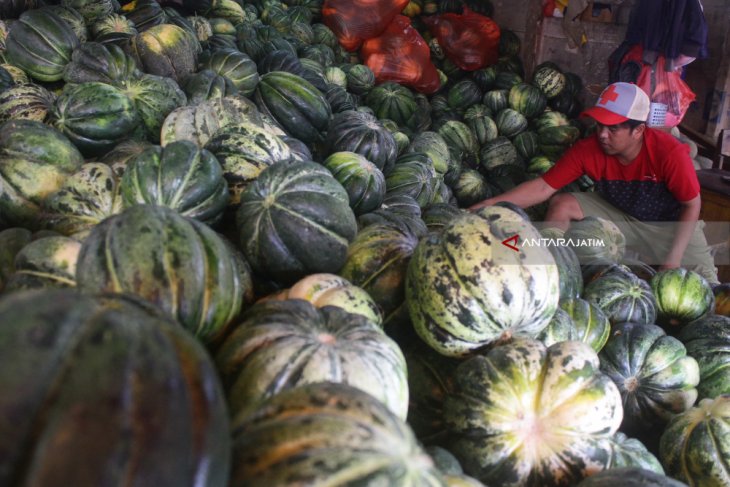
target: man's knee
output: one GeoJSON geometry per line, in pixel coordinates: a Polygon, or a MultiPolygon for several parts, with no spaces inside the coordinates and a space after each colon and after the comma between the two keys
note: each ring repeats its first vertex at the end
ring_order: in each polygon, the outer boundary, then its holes
{"type": "Polygon", "coordinates": [[[568,222],[572,220],[579,220],[583,218],[583,212],[577,198],[568,193],[561,193],[553,196],[549,201],[547,219],[555,221],[568,222]]]}

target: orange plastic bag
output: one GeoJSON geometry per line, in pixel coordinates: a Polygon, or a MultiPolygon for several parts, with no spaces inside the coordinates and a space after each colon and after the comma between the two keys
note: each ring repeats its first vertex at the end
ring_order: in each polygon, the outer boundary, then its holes
{"type": "Polygon", "coordinates": [[[363,42],[360,54],[365,64],[373,71],[378,82],[393,81],[410,87],[422,93],[431,94],[438,90],[440,86],[439,74],[430,59],[430,48],[415,28],[411,26],[410,19],[402,15],[397,15],[380,36],[363,42]]]}
{"type": "Polygon", "coordinates": [[[424,17],[423,21],[428,26],[430,33],[436,37],[446,56],[462,70],[471,71],[483,68],[497,62],[499,53],[500,28],[492,19],[476,13],[464,6],[463,14],[448,13],[424,17]]]}
{"type": "Polygon", "coordinates": [[[373,38],[381,34],[396,16],[401,13],[410,0],[325,0],[322,9],[323,23],[334,32],[340,44],[348,51],[356,51],[364,40],[373,38]]]}
{"type": "Polygon", "coordinates": [[[649,97],[651,101],[651,110],[647,125],[652,126],[676,127],[681,122],[690,105],[696,98],[695,94],[681,78],[679,71],[665,71],[665,57],[660,55],[654,65],[644,64],[636,83],[649,97]]]}

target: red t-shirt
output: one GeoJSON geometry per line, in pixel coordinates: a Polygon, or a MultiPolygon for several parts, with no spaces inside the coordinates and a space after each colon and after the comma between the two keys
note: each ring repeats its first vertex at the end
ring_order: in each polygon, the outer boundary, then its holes
{"type": "Polygon", "coordinates": [[[621,164],[616,157],[607,155],[602,150],[595,135],[581,140],[568,150],[554,166],[542,176],[545,182],[555,189],[559,189],[585,174],[595,182],[595,189],[602,197],[622,211],[642,221],[670,221],[679,218],[680,203],[695,198],[700,192],[699,182],[689,152],[688,146],[680,142],[672,135],[658,130],[647,128],[644,133],[644,142],[638,157],[628,165],[621,164]]]}

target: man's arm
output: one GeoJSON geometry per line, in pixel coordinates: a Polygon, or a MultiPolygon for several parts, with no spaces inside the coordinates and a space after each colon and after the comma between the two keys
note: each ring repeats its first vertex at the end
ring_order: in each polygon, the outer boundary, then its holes
{"type": "Polygon", "coordinates": [[[526,208],[541,203],[551,197],[557,190],[553,188],[544,181],[541,176],[523,183],[506,192],[491,198],[482,201],[471,206],[469,210],[473,211],[486,206],[490,206],[498,202],[504,201],[512,203],[522,208],[526,208]]]}
{"type": "Polygon", "coordinates": [[[675,268],[680,267],[683,255],[692,237],[697,222],[699,218],[701,203],[701,199],[698,194],[696,197],[688,201],[680,203],[682,206],[679,215],[677,229],[671,248],[665,258],[660,270],[675,268]]]}

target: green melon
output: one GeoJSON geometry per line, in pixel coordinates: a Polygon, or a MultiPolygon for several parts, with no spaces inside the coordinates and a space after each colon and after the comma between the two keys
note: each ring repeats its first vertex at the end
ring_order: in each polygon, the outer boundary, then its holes
{"type": "Polygon", "coordinates": [[[545,95],[549,99],[553,98],[559,95],[566,86],[566,79],[564,74],[558,69],[549,65],[544,65],[537,67],[533,74],[533,84],[539,88],[545,95]]]}
{"type": "Polygon", "coordinates": [[[67,83],[79,83],[97,81],[109,84],[121,85],[130,80],[138,78],[142,74],[134,58],[129,55],[119,46],[112,44],[103,44],[96,42],[85,42],[72,52],[71,60],[65,67],[63,73],[63,80],[67,83]]]}
{"type": "Polygon", "coordinates": [[[612,323],[628,321],[649,324],[654,324],[656,320],[656,301],[648,283],[629,272],[612,272],[599,277],[586,284],[582,295],[584,299],[593,303],[601,309],[612,323]]]}
{"type": "Polygon", "coordinates": [[[407,420],[419,440],[426,445],[444,444],[448,436],[448,431],[444,422],[443,411],[445,397],[454,392],[454,371],[462,361],[441,355],[416,338],[403,347],[403,351],[407,366],[409,390],[409,399],[407,420]]]}
{"type": "Polygon", "coordinates": [[[663,475],[665,473],[663,468],[657,457],[651,452],[647,448],[642,442],[637,439],[628,437],[623,432],[617,432],[610,440],[612,451],[611,459],[608,467],[609,469],[624,468],[640,468],[663,475]]]}
{"type": "Polygon", "coordinates": [[[124,91],[111,85],[100,82],[87,82],[78,84],[67,84],[55,102],[51,114],[53,125],[71,140],[85,156],[100,156],[123,140],[131,138],[140,133],[140,115],[131,99],[124,91]]]}
{"type": "Polygon", "coordinates": [[[188,141],[175,141],[163,147],[155,146],[150,148],[129,160],[120,185],[120,190],[125,207],[130,207],[140,203],[168,207],[187,217],[193,218],[209,224],[216,223],[221,217],[223,211],[228,203],[228,188],[221,166],[213,154],[188,141]]]}
{"type": "Polygon", "coordinates": [[[351,207],[356,215],[358,215],[372,211],[380,207],[386,193],[386,180],[381,170],[371,162],[361,155],[353,152],[336,152],[329,155],[322,163],[332,174],[337,181],[344,187],[348,194],[351,207]]]}
{"type": "Polygon", "coordinates": [[[386,194],[393,196],[409,196],[415,199],[422,208],[434,202],[438,181],[437,174],[428,156],[424,153],[412,152],[399,157],[393,168],[385,177],[386,194]]]}
{"type": "Polygon", "coordinates": [[[494,139],[499,135],[499,131],[497,125],[492,117],[492,112],[484,104],[474,104],[465,111],[463,118],[466,123],[475,135],[481,146],[494,139]]]}
{"type": "Polygon", "coordinates": [[[5,39],[5,55],[10,63],[20,68],[35,80],[43,82],[54,82],[62,79],[65,66],[71,61],[72,52],[79,46],[79,39],[69,24],[54,13],[36,8],[22,13],[18,19],[12,23],[5,39]]]}
{"type": "Polygon", "coordinates": [[[520,113],[529,120],[543,112],[547,104],[547,98],[540,89],[532,85],[525,83],[520,83],[511,87],[508,96],[509,106],[520,113]]]}
{"type": "Polygon", "coordinates": [[[336,152],[346,151],[358,153],[374,164],[383,172],[388,172],[396,160],[398,153],[396,142],[392,133],[373,115],[353,110],[347,110],[334,115],[329,122],[325,144],[328,154],[336,152]]]}
{"type": "Polygon", "coordinates": [[[541,229],[542,237],[549,239],[549,243],[548,248],[553,256],[558,267],[560,279],[560,299],[576,298],[582,294],[584,284],[579,259],[572,248],[565,245],[561,245],[559,239],[564,238],[564,232],[557,228],[551,227],[541,229]]]}
{"type": "Polygon", "coordinates": [[[556,343],[571,340],[578,341],[578,331],[569,313],[561,308],[557,308],[548,324],[535,338],[547,346],[550,346],[556,343]]]}
{"type": "Polygon", "coordinates": [[[617,485],[624,487],[687,487],[687,484],[659,473],[639,467],[620,467],[618,468],[611,468],[597,473],[586,478],[576,485],[576,487],[613,487],[617,485]]]}
{"type": "Polygon", "coordinates": [[[601,261],[620,262],[625,254],[626,240],[624,235],[615,223],[599,217],[588,216],[578,221],[573,221],[565,233],[565,237],[578,256],[582,265],[591,264],[595,261],[601,261]]]}
{"type": "Polygon", "coordinates": [[[359,231],[348,248],[346,260],[339,272],[341,276],[365,290],[378,305],[386,319],[405,303],[405,282],[408,263],[419,240],[418,236],[402,225],[380,223],[369,225],[359,231]]]}
{"type": "Polygon", "coordinates": [[[494,120],[497,126],[499,134],[509,138],[513,138],[521,132],[527,129],[528,122],[525,116],[519,112],[511,108],[506,108],[496,113],[494,120]]]}
{"type": "Polygon", "coordinates": [[[692,321],[700,318],[711,312],[714,306],[714,295],[711,287],[705,278],[695,272],[682,268],[658,271],[651,279],[650,283],[652,291],[656,299],[657,309],[657,320],[661,325],[674,330],[692,321]]]}
{"type": "Polygon", "coordinates": [[[235,49],[219,49],[207,55],[202,56],[199,65],[199,69],[209,69],[214,72],[231,80],[234,86],[245,96],[250,96],[254,91],[260,79],[256,64],[249,56],[235,49]]]}
{"type": "Polygon", "coordinates": [[[284,392],[265,401],[253,412],[233,419],[233,466],[229,487],[241,487],[255,485],[324,485],[334,479],[353,484],[394,485],[405,487],[441,487],[443,483],[430,458],[420,447],[408,425],[389,410],[382,402],[368,394],[353,387],[343,384],[321,382],[304,386],[284,392]]]}
{"type": "Polygon", "coordinates": [[[668,475],[685,482],[691,487],[718,487],[730,484],[730,470],[729,463],[730,439],[727,432],[730,427],[730,395],[721,395],[716,398],[703,399],[694,407],[673,417],[662,433],[659,446],[659,457],[668,475]]]}
{"type": "Polygon", "coordinates": [[[251,183],[242,194],[236,216],[242,250],[256,272],[284,284],[290,284],[310,273],[317,272],[337,272],[345,262],[349,243],[354,239],[357,228],[355,215],[349,205],[349,194],[325,167],[313,162],[302,162],[291,164],[287,162],[278,162],[263,170],[256,180],[251,183]]]}
{"type": "Polygon", "coordinates": [[[0,231],[0,292],[1,294],[8,279],[15,271],[15,258],[18,253],[24,247],[32,240],[33,234],[30,230],[19,227],[12,227],[0,231]]]}
{"type": "Polygon", "coordinates": [[[601,361],[601,370],[613,379],[621,392],[624,409],[623,431],[644,432],[663,427],[671,417],[684,411],[692,406],[697,398],[697,386],[700,379],[697,361],[687,354],[685,347],[678,339],[668,336],[658,325],[626,322],[613,325],[610,338],[599,354],[601,361]]]}
{"type": "Polygon", "coordinates": [[[163,24],[155,25],[143,31],[137,23],[140,33],[132,37],[130,41],[130,50],[139,62],[141,67],[146,73],[160,76],[173,78],[176,82],[182,83],[186,77],[196,71],[198,56],[202,48],[192,33],[178,26],[171,24],[163,24]]]}
{"type": "Polygon", "coordinates": [[[290,135],[308,143],[324,140],[326,131],[332,112],[328,102],[322,93],[309,82],[300,76],[291,73],[280,71],[272,71],[261,76],[254,95],[255,103],[261,111],[269,115],[290,135]]]}
{"type": "Polygon", "coordinates": [[[147,139],[156,143],[160,141],[161,128],[167,116],[174,110],[187,104],[187,97],[176,81],[171,78],[147,74],[126,82],[123,89],[124,93],[129,97],[143,122],[147,139]]]}
{"type": "Polygon", "coordinates": [[[723,394],[730,394],[730,374],[728,374],[730,365],[730,317],[710,314],[683,327],[678,334],[678,338],[686,347],[688,355],[697,360],[699,367],[700,381],[697,387],[699,398],[713,398],[723,394]]]}
{"type": "Polygon", "coordinates": [[[602,350],[609,338],[611,330],[611,325],[607,315],[597,306],[591,302],[581,298],[563,298],[560,302],[560,308],[566,312],[571,319],[575,330],[574,339],[584,342],[591,346],[597,353],[602,350]]]}
{"type": "Polygon", "coordinates": [[[382,314],[378,306],[372,298],[363,288],[354,285],[344,278],[335,274],[325,273],[315,273],[302,278],[289,288],[265,296],[257,302],[273,299],[277,300],[296,299],[303,299],[312,303],[315,307],[320,308],[327,306],[336,306],[350,313],[361,315],[382,327],[383,321],[382,314]]]}
{"type": "Polygon", "coordinates": [[[1,92],[0,93],[0,121],[5,121],[11,119],[21,119],[32,120],[40,122],[46,122],[52,109],[54,103],[57,98],[55,94],[44,87],[40,85],[30,83],[28,84],[16,84],[1,92]]]}

